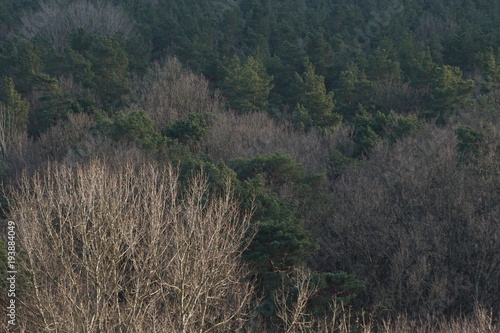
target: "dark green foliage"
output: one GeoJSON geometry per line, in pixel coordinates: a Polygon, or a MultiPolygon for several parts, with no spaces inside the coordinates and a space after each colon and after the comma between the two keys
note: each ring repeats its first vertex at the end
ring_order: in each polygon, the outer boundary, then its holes
{"type": "Polygon", "coordinates": [[[189,179],[190,175],[199,170],[203,170],[208,177],[210,186],[216,189],[224,189],[224,182],[229,178],[234,182],[237,196],[242,200],[242,209],[254,209],[253,220],[253,226],[249,232],[249,236],[256,234],[247,250],[243,253],[243,258],[248,261],[259,279],[262,290],[267,296],[273,290],[278,287],[282,277],[293,267],[301,265],[317,246],[305,229],[302,222],[298,217],[298,206],[286,198],[282,198],[276,193],[279,187],[294,186],[294,183],[310,180],[302,169],[291,160],[289,156],[278,154],[274,156],[265,156],[247,161],[239,160],[230,162],[231,169],[222,163],[217,166],[203,158],[196,158],[188,153],[178,159],[181,167],[181,179],[189,179]],[[269,190],[273,188],[274,192],[269,190]]]}
{"type": "Polygon", "coordinates": [[[81,83],[84,87],[93,88],[93,81],[95,77],[95,74],[92,70],[92,65],[91,61],[87,59],[80,53],[76,51],[71,48],[67,48],[65,54],[65,58],[64,60],[65,64],[65,68],[60,72],[64,72],[68,71],[76,81],[81,83]]]}
{"type": "Polygon", "coordinates": [[[112,111],[125,106],[128,102],[128,95],[130,91],[129,82],[131,70],[144,71],[148,57],[148,47],[136,37],[126,40],[118,36],[112,38],[96,36],[80,28],[72,34],[69,46],[65,48],[63,54],[51,48],[44,47],[45,71],[53,77],[69,77],[84,88],[94,95],[94,106],[112,111]]]}
{"type": "MultiPolygon", "coordinates": [[[[258,155],[248,160],[240,159],[236,159],[229,162],[229,166],[234,170],[241,181],[249,181],[251,186],[245,190],[245,197],[249,198],[260,192],[257,190],[252,190],[252,188],[259,189],[261,185],[267,191],[288,202],[296,213],[297,217],[302,216],[305,210],[313,211],[317,207],[322,204],[322,185],[325,179],[324,173],[315,174],[307,173],[303,167],[295,162],[291,156],[280,152],[274,154],[258,155]]],[[[260,219],[259,215],[257,210],[256,220],[260,219]]]]}
{"type": "Polygon", "coordinates": [[[147,149],[153,149],[158,147],[164,143],[164,141],[160,134],[153,129],[152,122],[142,109],[137,111],[133,111],[128,115],[126,115],[122,112],[118,112],[115,117],[115,120],[112,131],[112,137],[118,140],[124,140],[137,143],[143,146],[147,149]]]}
{"type": "Polygon", "coordinates": [[[353,156],[360,156],[367,153],[371,149],[374,147],[377,142],[381,139],[376,130],[380,131],[383,126],[383,118],[379,117],[375,118],[365,110],[362,109],[360,113],[357,114],[354,120],[355,137],[354,141],[356,145],[356,149],[353,156]]]}
{"type": "MultiPolygon", "coordinates": [[[[287,296],[286,302],[288,306],[293,308],[299,297],[300,293],[305,292],[300,288],[307,288],[314,291],[305,305],[305,311],[304,316],[312,321],[314,317],[323,318],[336,315],[340,308],[350,307],[352,301],[358,294],[364,290],[365,286],[364,282],[356,278],[355,275],[346,273],[342,271],[333,272],[313,273],[304,276],[301,270],[297,269],[292,272],[282,280],[280,287],[283,288],[287,296]]],[[[258,308],[259,312],[265,316],[271,316],[276,310],[276,305],[269,299],[262,302],[258,308]]],[[[278,326],[281,321],[277,320],[278,326]]]]}
{"type": "Polygon", "coordinates": [[[7,115],[6,113],[7,118],[4,120],[7,124],[15,129],[15,131],[23,133],[26,132],[28,124],[29,106],[28,102],[16,91],[14,83],[11,78],[5,77],[0,87],[0,102],[6,109],[7,115]]]}
{"type": "Polygon", "coordinates": [[[476,52],[481,47],[481,43],[479,39],[479,34],[475,33],[468,22],[465,22],[460,25],[460,31],[452,36],[446,38],[443,42],[445,50],[444,53],[444,59],[447,64],[458,67],[465,71],[471,71],[474,67],[473,63],[476,52]]]}
{"type": "Polygon", "coordinates": [[[339,85],[337,93],[339,104],[339,112],[346,118],[350,120],[353,118],[358,109],[359,105],[367,106],[371,106],[371,97],[373,89],[373,82],[368,79],[366,74],[356,63],[350,62],[346,69],[340,73],[339,85]]]}
{"type": "Polygon", "coordinates": [[[483,137],[483,133],[465,125],[461,125],[456,129],[457,140],[458,138],[457,148],[464,159],[470,156],[476,156],[479,154],[481,141],[483,137]]]}
{"type": "MultiPolygon", "coordinates": [[[[319,31],[315,31],[311,33],[307,47],[307,52],[310,56],[310,62],[314,65],[315,71],[324,77],[329,74],[332,67],[334,63],[334,56],[333,52],[332,47],[328,42],[326,38],[324,28],[319,31]]],[[[307,65],[306,68],[307,71],[307,65]]]]}
{"type": "Polygon", "coordinates": [[[403,72],[412,84],[416,86],[421,86],[426,85],[432,74],[432,72],[436,65],[434,62],[429,49],[425,49],[415,41],[415,37],[409,33],[405,33],[397,39],[399,39],[398,44],[399,44],[398,51],[400,60],[399,61],[403,72]]]}
{"type": "Polygon", "coordinates": [[[238,178],[245,180],[256,177],[258,175],[263,175],[266,184],[272,188],[276,188],[285,184],[298,182],[306,176],[305,170],[292,159],[289,155],[279,152],[275,154],[263,155],[259,155],[249,160],[239,159],[234,160],[229,163],[229,166],[238,174],[238,178]]]}
{"type": "Polygon", "coordinates": [[[360,156],[364,155],[380,141],[383,139],[387,139],[390,143],[392,143],[415,131],[422,126],[422,124],[415,115],[404,116],[396,114],[392,109],[387,116],[379,111],[374,115],[361,108],[359,113],[355,116],[354,123],[355,135],[354,140],[355,146],[354,156],[360,156]]]}
{"type": "MultiPolygon", "coordinates": [[[[169,155],[165,160],[179,166],[179,178],[182,185],[189,184],[189,181],[201,171],[207,178],[207,184],[210,188],[210,190],[216,193],[222,193],[226,189],[227,181],[230,181],[234,188],[238,189],[240,185],[239,181],[237,180],[235,172],[222,162],[216,163],[218,164],[213,163],[209,157],[202,155],[195,155],[186,150],[182,145],[176,146],[176,142],[169,142],[168,147],[169,155]]],[[[248,202],[242,202],[242,209],[246,211],[252,209],[248,202]]]]}
{"type": "Polygon", "coordinates": [[[489,47],[486,51],[478,54],[476,58],[478,65],[482,72],[481,85],[481,93],[488,93],[497,89],[500,88],[500,61],[498,57],[494,54],[493,48],[489,47]]]}
{"type": "Polygon", "coordinates": [[[321,188],[326,176],[322,173],[315,174],[309,173],[289,155],[279,152],[274,154],[258,155],[248,160],[240,159],[236,159],[229,162],[229,166],[236,172],[239,179],[243,181],[259,178],[265,188],[278,196],[278,197],[294,203],[300,211],[303,206],[309,205],[310,208],[320,203],[321,191],[317,191],[321,188]]]}
{"type": "Polygon", "coordinates": [[[309,234],[304,228],[302,224],[295,216],[294,208],[285,202],[281,202],[271,196],[260,196],[257,198],[258,202],[257,213],[263,217],[259,222],[257,232],[248,249],[243,256],[246,260],[250,261],[251,265],[259,275],[262,280],[262,285],[265,290],[271,290],[277,287],[279,281],[283,274],[285,274],[294,266],[302,265],[305,258],[311,255],[312,251],[316,249],[317,245],[311,238],[309,234]]]}
{"type": "Polygon", "coordinates": [[[324,273],[316,273],[311,276],[311,285],[317,286],[318,290],[316,294],[309,304],[311,312],[316,315],[323,315],[326,313],[331,311],[333,301],[346,305],[357,296],[357,294],[365,288],[364,282],[356,278],[356,276],[342,271],[338,271],[332,273],[328,272],[324,273]]]}
{"type": "MultiPolygon", "coordinates": [[[[21,41],[17,44],[9,44],[0,58],[4,62],[5,68],[0,67],[0,71],[9,75],[9,80],[13,81],[7,85],[16,89],[21,95],[15,98],[21,100],[25,98],[32,102],[29,118],[28,132],[32,136],[37,136],[67,114],[68,110],[73,107],[71,98],[61,91],[58,81],[43,71],[43,61],[41,57],[40,52],[33,44],[25,41],[21,41]]],[[[19,114],[21,123],[26,122],[27,103],[23,102],[23,111],[19,114]]]]}
{"type": "Polygon", "coordinates": [[[24,12],[37,9],[39,6],[40,0],[2,0],[0,3],[0,43],[4,41],[7,36],[7,33],[13,29],[19,23],[22,16],[24,12]]]}
{"type": "Polygon", "coordinates": [[[38,98],[39,106],[31,115],[30,124],[28,130],[29,134],[34,137],[38,136],[49,128],[57,123],[60,119],[65,119],[68,113],[77,108],[77,107],[68,95],[61,91],[57,80],[44,73],[36,76],[36,79],[34,84],[41,96],[38,98]]]}
{"type": "Polygon", "coordinates": [[[96,102],[91,94],[96,96],[100,105],[108,110],[124,105],[129,91],[128,84],[128,61],[123,42],[118,39],[101,38],[93,36],[80,29],[74,33],[70,45],[61,56],[52,49],[38,48],[30,42],[22,41],[16,44],[10,44],[5,48],[1,59],[5,63],[7,70],[3,72],[11,75],[17,89],[23,96],[35,93],[37,102],[30,115],[29,134],[34,137],[38,136],[60,119],[64,119],[69,112],[91,107],[96,102]],[[70,77],[83,87],[87,89],[92,93],[77,96],[69,96],[61,89],[58,80],[54,77],[70,77]]]}
{"type": "Polygon", "coordinates": [[[273,87],[271,83],[273,77],[268,75],[262,63],[256,59],[252,57],[247,58],[245,62],[241,63],[240,59],[235,55],[225,68],[225,76],[221,88],[224,96],[228,98],[230,105],[240,113],[244,113],[252,111],[267,110],[269,103],[269,94],[273,87]]]}
{"type": "Polygon", "coordinates": [[[22,94],[26,94],[32,90],[37,76],[41,73],[43,64],[40,52],[32,43],[24,40],[10,40],[4,45],[0,59],[0,74],[3,76],[7,76],[12,78],[18,91],[22,94]]]}
{"type": "Polygon", "coordinates": [[[126,104],[126,96],[129,92],[128,71],[129,60],[125,51],[125,46],[121,40],[115,40],[107,38],[96,38],[93,36],[86,36],[84,32],[80,30],[73,38],[71,45],[74,49],[85,57],[90,63],[93,74],[92,84],[100,99],[103,107],[114,109],[126,104]]]}
{"type": "Polygon", "coordinates": [[[284,199],[279,199],[276,194],[267,193],[263,186],[263,177],[258,177],[243,182],[241,196],[253,201],[255,228],[251,231],[256,233],[250,245],[243,255],[244,259],[248,260],[259,277],[264,292],[268,293],[278,287],[281,279],[292,267],[303,264],[304,259],[310,255],[317,246],[305,229],[302,222],[297,217],[297,206],[284,199]]]}
{"type": "Polygon", "coordinates": [[[333,92],[327,92],[324,81],[324,77],[315,74],[315,66],[307,59],[304,60],[305,72],[301,75],[296,74],[296,78],[298,91],[298,104],[295,118],[295,122],[301,127],[308,129],[312,127],[317,127],[323,129],[337,125],[343,120],[341,116],[333,112],[335,105],[333,92]]]}
{"type": "Polygon", "coordinates": [[[133,72],[136,73],[144,74],[148,66],[149,66],[152,47],[152,43],[148,40],[141,36],[133,35],[125,40],[124,49],[127,55],[128,61],[128,69],[133,72]]]}
{"type": "Polygon", "coordinates": [[[387,116],[380,114],[379,117],[383,119],[385,116],[385,125],[384,132],[383,136],[389,140],[389,142],[393,143],[402,138],[410,134],[423,127],[423,123],[419,121],[416,115],[407,115],[409,116],[400,115],[391,110],[387,116]]]}
{"type": "Polygon", "coordinates": [[[121,111],[117,112],[113,117],[109,117],[106,113],[98,109],[93,109],[92,112],[97,124],[97,130],[104,135],[111,138],[116,141],[135,144],[142,146],[145,150],[152,151],[159,148],[165,144],[166,142],[165,138],[159,133],[154,130],[151,120],[143,110],[132,111],[127,115],[121,111]]]}
{"type": "MultiPolygon", "coordinates": [[[[135,21],[136,32],[126,39],[119,37],[105,38],[79,32],[73,38],[70,49],[84,58],[68,54],[60,62],[56,56],[42,57],[59,62],[64,68],[53,70],[38,61],[28,61],[53,77],[70,75],[92,91],[97,98],[95,106],[106,109],[118,109],[128,103],[129,79],[123,70],[144,73],[151,52],[155,58],[174,53],[190,68],[203,73],[223,89],[231,105],[242,112],[264,109],[279,117],[281,112],[295,111],[295,120],[307,127],[312,123],[335,123],[340,119],[323,119],[325,114],[310,110],[316,108],[301,103],[293,86],[294,73],[303,73],[302,58],[309,57],[318,75],[323,76],[327,92],[334,88],[336,93],[336,112],[343,115],[345,120],[352,120],[360,103],[371,113],[378,108],[372,101],[374,83],[386,80],[409,82],[416,87],[426,88],[436,65],[460,66],[465,71],[474,70],[477,49],[483,50],[499,41],[497,5],[483,3],[476,5],[462,1],[444,11],[441,4],[430,5],[411,1],[402,5],[388,1],[363,3],[314,1],[310,2],[249,1],[242,3],[230,1],[209,2],[198,0],[182,3],[175,1],[148,2],[135,0],[114,3],[126,10],[135,21]],[[248,60],[233,67],[227,60],[235,58],[248,60]],[[228,75],[228,69],[235,71],[240,66],[239,75],[228,75]],[[462,16],[461,7],[470,11],[470,15],[462,16]],[[446,23],[432,27],[437,21],[446,23]],[[258,63],[251,66],[251,57],[258,63]]],[[[2,73],[11,76],[22,94],[29,90],[17,75],[2,73]]],[[[5,0],[4,7],[19,16],[23,5],[15,5],[5,0]]],[[[27,8],[37,8],[37,1],[23,1],[27,8]]],[[[326,100],[319,97],[316,104],[327,105],[326,100]]],[[[17,59],[10,64],[29,62],[17,59]]],[[[32,58],[32,52],[19,52],[32,58]]]]}
{"type": "Polygon", "coordinates": [[[253,202],[255,211],[254,216],[256,234],[249,247],[244,254],[244,258],[250,261],[261,280],[264,290],[268,292],[278,287],[280,279],[293,267],[302,265],[304,260],[318,247],[304,227],[303,222],[300,218],[300,201],[305,201],[312,195],[310,191],[319,180],[320,175],[307,175],[304,169],[293,161],[289,155],[278,153],[269,155],[261,155],[246,161],[242,159],[233,160],[228,164],[237,174],[238,179],[242,181],[239,194],[249,203],[253,202]]]}
{"type": "Polygon", "coordinates": [[[394,58],[396,58],[395,54],[391,54],[390,50],[378,48],[370,57],[368,61],[369,62],[368,66],[367,73],[371,80],[391,80],[400,81],[402,76],[399,61],[394,58]]]}
{"type": "Polygon", "coordinates": [[[340,176],[344,171],[354,167],[360,164],[358,159],[352,157],[346,156],[340,151],[335,149],[336,150],[331,151],[329,155],[329,161],[328,165],[327,174],[330,179],[334,179],[340,176]]]}
{"type": "Polygon", "coordinates": [[[184,144],[189,144],[193,146],[199,144],[206,134],[209,128],[209,123],[211,116],[210,114],[202,114],[194,113],[189,115],[187,121],[180,120],[176,121],[165,129],[162,134],[170,138],[175,139],[184,144]]]}
{"type": "Polygon", "coordinates": [[[429,97],[429,101],[427,105],[428,111],[427,116],[435,117],[438,124],[443,124],[447,122],[448,118],[452,113],[455,108],[465,104],[475,89],[473,80],[463,80],[460,68],[446,65],[438,67],[434,72],[431,84],[431,92],[429,97]]]}

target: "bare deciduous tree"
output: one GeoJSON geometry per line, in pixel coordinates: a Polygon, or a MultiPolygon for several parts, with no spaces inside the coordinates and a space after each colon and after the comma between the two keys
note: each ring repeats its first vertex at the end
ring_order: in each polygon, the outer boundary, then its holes
{"type": "Polygon", "coordinates": [[[437,318],[430,316],[416,320],[409,319],[407,316],[401,316],[394,321],[388,320],[384,321],[380,328],[379,332],[388,333],[396,332],[401,333],[433,333],[437,332],[444,333],[498,333],[499,327],[493,323],[493,317],[492,313],[480,305],[476,304],[473,313],[467,317],[458,317],[447,320],[443,318],[437,318]]]}
{"type": "Polygon", "coordinates": [[[37,139],[29,139],[26,134],[18,134],[13,141],[11,139],[10,152],[7,161],[11,169],[14,174],[19,173],[24,169],[34,170],[39,168],[49,159],[53,161],[58,161],[68,157],[70,155],[82,155],[87,153],[83,151],[83,142],[91,137],[89,130],[95,123],[89,115],[82,113],[70,113],[67,120],[62,120],[58,123],[50,128],[37,139]]]}
{"type": "Polygon", "coordinates": [[[183,68],[182,65],[177,58],[168,58],[160,62],[156,62],[152,65],[147,74],[142,80],[133,86],[137,87],[135,92],[138,98],[138,104],[134,106],[145,110],[152,120],[154,125],[157,130],[162,130],[168,123],[180,120],[186,120],[189,114],[196,113],[218,113],[224,110],[225,106],[223,100],[216,91],[214,96],[210,90],[209,81],[203,77],[183,68]]]}
{"type": "Polygon", "coordinates": [[[171,167],[161,170],[154,166],[129,162],[122,166],[110,168],[98,160],[73,167],[63,164],[49,165],[45,171],[22,177],[18,186],[12,189],[12,218],[18,222],[20,247],[26,258],[24,264],[30,275],[32,286],[22,300],[25,318],[31,317],[31,331],[88,332],[216,332],[237,331],[241,326],[253,294],[252,282],[244,281],[247,272],[238,257],[245,247],[243,241],[249,222],[249,216],[239,210],[229,184],[223,193],[218,195],[209,192],[204,175],[197,175],[190,183],[186,191],[181,192],[175,170],[171,167]]]}
{"type": "Polygon", "coordinates": [[[291,281],[292,286],[287,285],[283,280],[282,285],[274,294],[274,299],[277,309],[276,313],[283,323],[284,328],[284,332],[288,333],[303,332],[309,332],[314,325],[314,321],[307,308],[308,303],[317,291],[318,287],[311,282],[311,272],[303,268],[298,268],[292,276],[291,281]],[[291,286],[295,292],[293,296],[291,290],[291,286]]]}
{"type": "Polygon", "coordinates": [[[99,1],[95,4],[87,0],[81,0],[68,3],[48,2],[41,4],[40,10],[32,14],[27,14],[21,19],[22,23],[20,34],[26,38],[31,39],[38,37],[45,38],[60,51],[67,45],[72,32],[80,28],[88,32],[103,36],[109,37],[119,33],[126,37],[132,33],[133,29],[133,23],[131,18],[121,9],[108,2],[99,1]]]}
{"type": "Polygon", "coordinates": [[[315,232],[322,245],[322,268],[346,270],[366,279],[368,299],[379,313],[396,313],[404,309],[418,316],[429,313],[471,311],[474,300],[498,310],[500,286],[500,259],[498,255],[500,250],[498,222],[500,218],[498,180],[500,176],[499,153],[497,147],[500,137],[494,125],[482,124],[485,132],[477,156],[471,156],[467,162],[462,162],[457,146],[457,136],[452,125],[441,129],[430,125],[416,136],[407,138],[391,146],[382,144],[371,152],[370,157],[362,167],[352,168],[332,184],[332,191],[336,204],[336,211],[329,223],[318,226],[315,232]],[[490,134],[485,130],[492,127],[490,134]]]}
{"type": "Polygon", "coordinates": [[[329,133],[321,134],[313,130],[306,133],[299,130],[294,130],[291,124],[284,123],[278,124],[265,112],[258,112],[241,115],[229,112],[218,114],[204,143],[204,150],[215,160],[222,160],[227,161],[234,158],[250,158],[258,154],[268,154],[280,151],[288,154],[305,167],[309,172],[322,172],[326,169],[330,150],[347,144],[351,130],[346,126],[339,126],[333,129],[329,133]]]}
{"type": "Polygon", "coordinates": [[[310,303],[319,291],[319,286],[312,281],[312,272],[305,268],[299,268],[292,273],[288,282],[283,281],[281,287],[274,294],[274,302],[277,308],[276,314],[282,323],[283,332],[290,333],[314,332],[323,333],[348,333],[356,331],[367,333],[372,333],[373,323],[371,320],[366,320],[364,311],[360,315],[352,313],[350,307],[345,306],[343,302],[337,299],[333,295],[331,302],[329,311],[319,316],[308,309],[310,303]]]}

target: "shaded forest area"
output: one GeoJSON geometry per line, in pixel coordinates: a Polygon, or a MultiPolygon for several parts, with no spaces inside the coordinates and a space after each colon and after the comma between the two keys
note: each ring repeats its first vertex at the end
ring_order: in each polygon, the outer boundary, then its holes
{"type": "MultiPolygon", "coordinates": [[[[11,331],[42,332],[453,332],[498,332],[500,305],[500,0],[349,0],[219,0],[98,0],[0,0],[0,177],[2,181],[0,263],[7,267],[6,221],[16,221],[18,325],[11,331]]],[[[0,294],[7,295],[7,269],[1,268],[0,294]]],[[[1,305],[5,310],[8,300],[2,296],[1,305]]]]}

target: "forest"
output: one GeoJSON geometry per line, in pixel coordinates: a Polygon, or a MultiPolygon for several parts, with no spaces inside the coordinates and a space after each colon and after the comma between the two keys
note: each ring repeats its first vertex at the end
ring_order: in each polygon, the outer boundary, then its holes
{"type": "Polygon", "coordinates": [[[433,333],[500,333],[500,0],[0,0],[0,282],[1,330],[8,332],[140,332],[433,333]]]}

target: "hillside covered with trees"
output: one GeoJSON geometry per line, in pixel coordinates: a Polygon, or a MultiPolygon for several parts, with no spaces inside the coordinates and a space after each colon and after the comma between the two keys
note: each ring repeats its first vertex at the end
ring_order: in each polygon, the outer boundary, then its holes
{"type": "Polygon", "coordinates": [[[1,320],[0,328],[15,332],[420,332],[498,332],[500,313],[500,0],[213,0],[0,0],[0,230],[0,304],[5,311],[13,298],[16,302],[16,326],[1,320]],[[16,296],[9,299],[9,228],[15,223],[16,296]]]}

